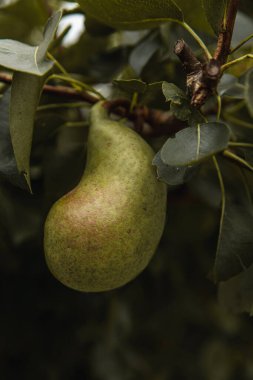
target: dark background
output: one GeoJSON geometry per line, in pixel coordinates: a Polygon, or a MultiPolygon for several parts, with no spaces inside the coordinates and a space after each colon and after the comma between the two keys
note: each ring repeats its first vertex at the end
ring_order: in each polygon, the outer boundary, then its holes
{"type": "MultiPolygon", "coordinates": [[[[45,264],[43,249],[43,226],[48,211],[55,200],[68,191],[78,182],[85,165],[85,140],[87,128],[67,127],[65,123],[80,121],[81,114],[77,109],[45,112],[39,112],[36,117],[31,166],[33,195],[1,180],[0,193],[0,379],[7,380],[170,380],[253,380],[253,321],[247,314],[236,315],[218,304],[217,287],[210,279],[216,248],[220,209],[209,205],[210,201],[217,205],[217,179],[215,174],[216,187],[212,188],[208,183],[200,195],[192,183],[169,189],[167,223],[162,240],[151,263],[139,277],[121,289],[99,294],[84,294],[68,289],[53,278],[45,264]],[[209,202],[204,202],[203,198],[209,198],[209,202]]],[[[111,40],[111,30],[100,29],[95,25],[96,36],[85,33],[77,44],[64,50],[57,45],[53,52],[68,71],[87,83],[96,84],[110,84],[113,79],[126,71],[128,59],[139,69],[141,78],[148,82],[166,80],[183,86],[185,78],[180,64],[172,52],[175,41],[186,34],[181,29],[170,25],[151,36],[144,44],[138,45],[144,36],[137,36],[131,45],[126,38],[111,40]],[[153,49],[153,55],[139,64],[140,46],[142,57],[153,49]]],[[[57,9],[59,1],[21,0],[15,6],[0,10],[0,38],[11,38],[33,44],[53,8],[57,9]]],[[[196,2],[187,2],[189,18],[197,29],[202,31],[202,21],[197,12],[196,2]]],[[[64,100],[44,95],[41,104],[62,102],[64,100]]],[[[166,105],[160,92],[160,97],[152,97],[151,106],[166,105]]],[[[162,145],[163,139],[150,141],[157,150],[162,145]]],[[[243,18],[238,33],[245,31],[246,24],[243,18]]],[[[244,0],[246,14],[251,1],[244,0]]],[[[214,36],[205,36],[206,41],[214,42],[214,36]]],[[[197,47],[190,38],[191,47],[197,47]]]]}

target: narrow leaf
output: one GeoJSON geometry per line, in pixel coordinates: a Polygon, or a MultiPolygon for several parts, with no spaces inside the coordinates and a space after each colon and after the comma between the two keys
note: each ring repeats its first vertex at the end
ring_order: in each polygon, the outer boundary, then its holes
{"type": "Polygon", "coordinates": [[[78,0],[81,7],[87,15],[105,24],[118,29],[141,29],[152,28],[169,21],[174,20],[183,21],[183,16],[181,11],[173,0],[116,0],[78,0]]]}
{"type": "Polygon", "coordinates": [[[45,78],[23,73],[15,72],[13,77],[11,93],[10,116],[10,130],[13,148],[19,172],[23,174],[30,188],[30,157],[32,142],[34,119],[36,111],[39,101],[41,92],[45,78]]]}
{"type": "Polygon", "coordinates": [[[129,59],[129,63],[134,70],[137,75],[140,76],[143,69],[157,50],[161,47],[161,43],[159,34],[156,32],[155,34],[153,33],[146,38],[139,44],[134,48],[130,55],[129,59]]]}
{"type": "Polygon", "coordinates": [[[9,122],[9,115],[8,111],[10,106],[11,92],[9,87],[2,97],[0,101],[0,175],[1,179],[4,179],[11,182],[13,184],[22,188],[27,188],[26,184],[21,175],[19,174],[13,150],[10,133],[9,122]]]}
{"type": "Polygon", "coordinates": [[[163,146],[161,150],[161,158],[164,163],[171,166],[187,166],[208,158],[213,155],[223,150],[227,147],[229,139],[229,130],[225,124],[216,122],[209,122],[211,123],[199,124],[197,126],[185,128],[177,133],[174,138],[169,138],[163,146]]]}
{"type": "Polygon", "coordinates": [[[51,43],[55,33],[61,17],[61,12],[59,11],[52,16],[49,20],[45,28],[43,40],[40,45],[36,46],[31,46],[17,41],[6,39],[0,40],[0,65],[12,70],[28,73],[40,76],[42,76],[51,69],[54,63],[46,59],[46,53],[50,43],[51,43]]]}
{"type": "Polygon", "coordinates": [[[45,27],[44,32],[43,40],[42,41],[38,47],[37,51],[36,58],[39,63],[44,61],[46,57],[47,51],[51,43],[52,42],[58,27],[60,21],[62,16],[62,11],[57,11],[53,16],[49,18],[45,27]]]}

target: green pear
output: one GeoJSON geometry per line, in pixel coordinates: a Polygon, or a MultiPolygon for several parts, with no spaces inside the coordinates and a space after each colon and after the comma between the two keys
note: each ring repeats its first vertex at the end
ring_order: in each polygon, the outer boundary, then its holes
{"type": "Polygon", "coordinates": [[[44,245],[47,264],[53,275],[61,282],[67,286],[74,289],[87,292],[94,292],[105,291],[119,287],[134,279],[148,264],[154,253],[161,237],[164,228],[166,209],[167,188],[165,184],[157,180],[155,170],[152,164],[154,153],[150,146],[137,133],[120,121],[111,120],[103,102],[99,102],[91,109],[91,122],[88,140],[87,155],[87,162],[85,171],[78,185],[71,191],[56,202],[50,210],[45,224],[44,245]]]}

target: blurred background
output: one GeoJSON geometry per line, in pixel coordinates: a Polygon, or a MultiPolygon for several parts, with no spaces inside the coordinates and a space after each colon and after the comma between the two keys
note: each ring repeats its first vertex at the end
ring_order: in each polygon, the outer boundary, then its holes
{"type": "MultiPolygon", "coordinates": [[[[31,168],[33,195],[1,180],[0,191],[0,279],[1,283],[0,314],[0,378],[4,380],[20,379],[29,380],[195,380],[253,380],[253,321],[247,314],[236,314],[220,305],[217,296],[217,287],[210,279],[217,241],[219,214],[219,194],[217,177],[205,186],[202,180],[169,189],[167,219],[165,231],[157,251],[148,268],[136,279],[121,289],[99,294],[83,294],[66,288],[53,278],[45,264],[43,249],[43,226],[48,211],[54,202],[77,184],[85,166],[85,144],[88,126],[79,122],[87,117],[86,109],[69,109],[39,111],[36,116],[31,168]]],[[[73,2],[21,0],[0,2],[0,38],[10,38],[32,44],[41,38],[43,26],[52,11],[63,5],[66,13],[58,34],[64,42],[54,47],[54,54],[70,73],[108,93],[112,91],[111,80],[126,73],[126,62],[130,59],[133,66],[140,71],[142,78],[151,81],[175,78],[179,86],[183,80],[181,69],[172,53],[173,42],[184,32],[179,28],[168,27],[150,35],[145,32],[116,32],[96,26],[84,32],[84,15],[78,10],[73,22],[73,2]],[[69,33],[64,33],[69,22],[74,26],[69,33]],[[151,48],[154,54],[148,57],[151,48]],[[140,57],[147,57],[140,62],[140,57]]],[[[44,94],[40,104],[63,102],[53,95],[44,94]]],[[[241,14],[245,34],[252,23],[246,15],[241,14]]],[[[154,138],[149,141],[157,150],[165,139],[154,138]]],[[[160,100],[159,96],[149,101],[152,106],[156,106],[160,100]]],[[[207,38],[212,43],[214,36],[207,34],[207,38]]],[[[238,33],[242,33],[242,28],[238,27],[238,33]]]]}

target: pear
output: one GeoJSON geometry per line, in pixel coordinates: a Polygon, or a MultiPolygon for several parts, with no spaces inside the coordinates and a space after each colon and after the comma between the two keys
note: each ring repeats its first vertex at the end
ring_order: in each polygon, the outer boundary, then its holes
{"type": "Polygon", "coordinates": [[[133,279],[146,267],[153,255],[161,237],[164,227],[166,211],[167,188],[165,184],[157,180],[155,170],[151,163],[155,153],[141,136],[120,121],[111,120],[107,110],[104,106],[104,102],[99,102],[91,108],[91,122],[88,139],[86,168],[78,185],[71,191],[56,202],[52,207],[46,219],[44,235],[44,245],[46,261],[51,272],[59,281],[69,287],[80,291],[91,292],[100,292],[120,287],[133,279]]]}

